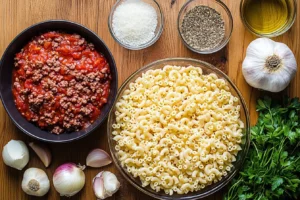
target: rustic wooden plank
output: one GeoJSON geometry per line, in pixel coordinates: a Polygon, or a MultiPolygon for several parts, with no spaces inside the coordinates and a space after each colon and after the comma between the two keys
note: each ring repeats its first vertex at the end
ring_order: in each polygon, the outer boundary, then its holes
{"type": "MultiPolygon", "coordinates": [[[[247,103],[251,116],[251,123],[255,124],[257,115],[255,109],[255,102],[258,96],[263,93],[256,90],[248,86],[241,74],[241,64],[245,55],[245,51],[249,43],[256,37],[246,31],[240,19],[239,12],[239,4],[240,0],[224,0],[230,9],[234,19],[234,28],[231,40],[227,46],[219,52],[212,55],[200,55],[193,53],[184,46],[179,37],[177,29],[177,17],[179,10],[186,0],[176,0],[171,8],[171,0],[157,0],[162,8],[165,18],[165,26],[164,31],[159,41],[151,47],[140,51],[130,51],[123,48],[116,43],[111,36],[108,30],[107,19],[111,8],[116,0],[54,0],[50,1],[42,0],[0,0],[0,27],[1,31],[0,40],[0,55],[2,55],[5,49],[13,38],[21,31],[32,24],[45,20],[52,19],[65,19],[77,22],[86,26],[98,34],[105,42],[111,50],[115,58],[119,72],[119,82],[120,84],[132,73],[146,64],[162,58],[175,57],[190,57],[206,61],[225,71],[241,91],[247,103]]],[[[71,161],[77,163],[84,163],[87,154],[89,150],[95,147],[99,147],[109,152],[107,141],[106,130],[106,125],[104,124],[88,137],[70,144],[54,144],[50,145],[54,159],[49,169],[45,170],[52,180],[52,175],[57,166],[65,162],[71,161]]],[[[24,200],[29,199],[35,199],[28,196],[23,193],[20,186],[24,170],[20,172],[5,166],[3,162],[0,162],[0,199],[20,199],[24,200]]],[[[19,131],[12,123],[1,104],[0,109],[0,149],[11,139],[20,139],[28,142],[33,140],[19,131]]],[[[122,186],[119,192],[110,199],[123,200],[142,200],[152,199],[140,192],[124,180],[113,164],[102,169],[103,170],[109,170],[116,173],[121,182],[122,186]]],[[[291,47],[295,54],[299,62],[300,58],[300,43],[299,39],[300,29],[300,23],[296,21],[292,29],[283,36],[276,38],[277,41],[283,41],[291,47]]],[[[83,191],[71,199],[95,199],[91,186],[92,178],[100,171],[99,169],[86,169],[86,185],[83,191]]],[[[298,72],[296,77],[287,91],[291,96],[300,96],[300,73],[298,72]]],[[[38,167],[44,169],[42,164],[34,153],[31,151],[31,158],[28,167],[38,167]]],[[[55,191],[51,183],[51,190],[45,199],[61,199],[55,191]]],[[[221,199],[224,190],[212,196],[207,198],[208,200],[221,199]]],[[[298,11],[300,11],[300,5],[298,5],[298,11]]]]}

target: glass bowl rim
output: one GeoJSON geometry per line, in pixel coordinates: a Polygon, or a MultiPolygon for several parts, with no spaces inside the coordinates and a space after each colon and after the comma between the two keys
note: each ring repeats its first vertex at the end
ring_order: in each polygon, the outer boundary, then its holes
{"type": "Polygon", "coordinates": [[[247,155],[249,149],[250,143],[250,118],[248,109],[244,99],[239,90],[226,74],[214,66],[206,62],[200,60],[189,58],[178,57],[176,58],[167,58],[155,61],[148,64],[137,70],[126,79],[122,84],[118,91],[117,96],[112,108],[109,113],[107,124],[107,136],[110,152],[114,163],[117,168],[124,178],[133,186],[140,191],[147,195],[157,199],[171,200],[175,199],[182,200],[192,200],[196,198],[199,199],[204,198],[220,190],[228,184],[234,177],[242,167],[247,155]],[[118,160],[112,150],[114,147],[112,143],[111,136],[111,123],[112,119],[113,111],[118,100],[123,90],[134,77],[141,72],[146,71],[150,68],[158,64],[172,61],[177,62],[192,62],[197,63],[202,65],[208,69],[221,74],[222,75],[217,77],[225,78],[226,80],[237,94],[239,98],[242,107],[245,113],[245,146],[241,152],[243,151],[244,155],[238,165],[234,165],[235,169],[224,179],[218,181],[219,185],[217,185],[204,193],[198,194],[189,193],[177,198],[170,195],[168,196],[162,196],[158,194],[154,194],[150,192],[145,188],[130,179],[134,179],[133,175],[125,173],[125,169],[118,164],[118,160]]]}
{"type": "MultiPolygon", "coordinates": [[[[229,18],[230,24],[229,31],[229,35],[225,41],[221,43],[216,48],[209,50],[199,50],[195,49],[189,45],[187,44],[182,35],[180,29],[180,17],[187,6],[191,3],[198,0],[188,0],[181,8],[178,15],[177,20],[177,29],[181,39],[186,47],[192,51],[199,54],[210,54],[215,53],[219,51],[225,47],[227,45],[231,38],[233,30],[233,18],[231,12],[224,2],[223,2],[220,0],[213,0],[210,2],[213,2],[219,4],[226,12],[229,18]]],[[[208,7],[210,7],[209,5],[208,7]]]]}
{"type": "Polygon", "coordinates": [[[125,48],[131,50],[141,50],[147,48],[151,46],[158,41],[161,36],[164,29],[164,18],[162,10],[160,6],[156,0],[150,0],[153,1],[155,3],[159,11],[160,22],[161,22],[158,33],[157,33],[153,39],[148,42],[142,45],[135,47],[136,46],[131,46],[121,42],[115,35],[111,23],[114,12],[114,11],[119,4],[121,0],[117,0],[117,1],[113,6],[111,9],[108,19],[108,23],[109,31],[114,40],[120,45],[125,48]]]}
{"type": "Polygon", "coordinates": [[[240,5],[240,17],[243,24],[249,32],[259,37],[264,37],[271,38],[276,37],[282,35],[288,31],[294,24],[296,20],[297,14],[297,1],[295,0],[291,0],[295,3],[294,4],[295,9],[293,14],[293,18],[290,24],[285,27],[285,28],[269,34],[260,34],[254,31],[248,24],[243,16],[243,11],[242,6],[243,8],[243,3],[247,0],[241,0],[240,5]]]}

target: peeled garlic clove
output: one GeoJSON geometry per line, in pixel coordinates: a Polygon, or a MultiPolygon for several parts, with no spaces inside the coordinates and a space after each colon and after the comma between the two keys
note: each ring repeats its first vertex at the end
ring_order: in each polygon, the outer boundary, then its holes
{"type": "Polygon", "coordinates": [[[26,145],[23,141],[17,140],[10,140],[4,147],[2,153],[3,160],[5,164],[16,169],[21,170],[26,166],[29,160],[29,153],[28,149],[26,145]]]}
{"type": "Polygon", "coordinates": [[[111,163],[112,161],[109,155],[104,151],[100,149],[93,149],[88,155],[86,159],[86,165],[92,167],[100,167],[105,166],[111,163]]]}
{"type": "Polygon", "coordinates": [[[46,167],[48,167],[50,165],[52,157],[51,153],[48,147],[45,145],[41,143],[36,143],[32,142],[30,143],[29,144],[29,145],[38,156],[41,160],[45,166],[46,167]]]}
{"type": "Polygon", "coordinates": [[[96,176],[93,180],[93,189],[95,194],[97,198],[102,199],[104,199],[111,196],[118,191],[119,187],[120,187],[120,183],[117,178],[114,174],[108,171],[103,171],[96,175],[96,176]]]}
{"type": "Polygon", "coordinates": [[[25,193],[29,195],[36,196],[43,196],[49,191],[50,187],[50,182],[47,175],[43,170],[36,168],[28,168],[24,173],[22,183],[22,188],[25,193]]]}

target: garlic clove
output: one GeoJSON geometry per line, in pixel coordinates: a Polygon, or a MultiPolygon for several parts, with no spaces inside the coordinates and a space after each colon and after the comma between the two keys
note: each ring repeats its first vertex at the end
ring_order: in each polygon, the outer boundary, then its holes
{"type": "Polygon", "coordinates": [[[50,182],[47,175],[43,170],[36,168],[28,168],[24,173],[22,183],[22,188],[25,193],[29,195],[36,196],[43,196],[49,191],[50,187],[50,182]]]}
{"type": "Polygon", "coordinates": [[[23,141],[17,140],[10,140],[4,147],[2,153],[3,160],[5,164],[16,169],[21,170],[26,166],[29,161],[29,153],[28,149],[26,145],[23,141]]]}
{"type": "Polygon", "coordinates": [[[114,174],[108,171],[104,171],[99,173],[98,173],[94,179],[93,180],[93,189],[95,194],[97,198],[102,199],[104,199],[111,196],[118,191],[119,187],[120,187],[120,183],[117,178],[114,174]]]}
{"type": "Polygon", "coordinates": [[[93,189],[97,198],[103,199],[106,198],[105,195],[104,183],[102,178],[98,177],[97,176],[94,180],[93,185],[93,189]]]}
{"type": "Polygon", "coordinates": [[[104,184],[105,189],[108,195],[111,196],[119,189],[120,185],[119,181],[118,181],[116,176],[113,173],[109,172],[103,172],[103,176],[104,184]]]}
{"type": "Polygon", "coordinates": [[[111,163],[112,162],[111,158],[108,153],[107,153],[101,149],[93,149],[88,155],[86,159],[86,165],[92,167],[100,167],[105,166],[111,163]]]}
{"type": "Polygon", "coordinates": [[[48,167],[50,165],[52,157],[50,150],[47,146],[41,143],[36,143],[32,142],[30,143],[29,144],[29,145],[38,156],[45,166],[46,167],[48,167]]]}

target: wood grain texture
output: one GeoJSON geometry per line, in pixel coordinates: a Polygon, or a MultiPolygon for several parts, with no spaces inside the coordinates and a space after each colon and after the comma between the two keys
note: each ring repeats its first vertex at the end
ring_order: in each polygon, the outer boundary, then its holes
{"type": "MultiPolygon", "coordinates": [[[[2,55],[5,49],[13,38],[20,32],[27,27],[33,24],[44,20],[55,19],[65,19],[77,22],[89,28],[98,34],[105,42],[111,50],[115,58],[119,73],[119,82],[120,84],[132,73],[146,64],[162,58],[175,57],[188,57],[203,60],[213,64],[227,73],[240,90],[244,97],[248,106],[250,112],[252,125],[256,122],[257,115],[255,109],[255,103],[257,98],[265,93],[256,90],[248,86],[243,77],[241,71],[241,64],[244,58],[246,49],[248,45],[255,37],[245,29],[240,19],[239,12],[239,4],[240,0],[224,0],[231,11],[234,19],[234,28],[231,40],[227,46],[219,52],[211,55],[204,56],[193,53],[186,48],[181,41],[178,34],[176,21],[178,13],[185,0],[176,0],[171,8],[171,0],[157,0],[161,6],[165,17],[165,26],[163,34],[157,43],[151,47],[140,51],[130,51],[123,48],[114,41],[109,32],[107,24],[108,15],[116,0],[0,0],[0,55],[2,55]]],[[[107,142],[106,131],[106,126],[105,124],[100,127],[91,135],[79,141],[69,144],[54,144],[50,145],[54,159],[50,167],[46,171],[52,183],[52,175],[57,166],[65,162],[85,163],[85,159],[88,152],[93,148],[97,147],[109,151],[107,142]]],[[[51,182],[51,189],[48,195],[43,198],[36,198],[30,197],[24,194],[21,189],[21,182],[24,170],[20,171],[15,170],[4,165],[4,163],[0,161],[0,200],[52,199],[60,199],[51,182]]],[[[10,139],[19,139],[28,142],[33,140],[22,133],[14,126],[1,104],[0,107],[0,150],[10,139]]],[[[101,169],[102,170],[109,170],[117,174],[122,186],[119,192],[110,199],[121,200],[146,200],[151,199],[134,188],[127,182],[122,177],[113,164],[101,169]]],[[[294,52],[299,63],[300,61],[300,25],[299,16],[291,30],[282,36],[274,39],[286,43],[294,52]]],[[[92,189],[91,184],[92,179],[100,170],[90,168],[85,171],[86,177],[86,186],[80,193],[71,199],[81,199],[86,200],[95,199],[92,189]]],[[[298,72],[290,87],[284,93],[289,94],[292,96],[300,96],[300,72],[298,72]]],[[[38,158],[31,150],[31,158],[27,167],[37,167],[44,169],[42,162],[38,158]]],[[[207,200],[222,199],[222,193],[225,191],[221,191],[210,197],[206,198],[207,200]]],[[[300,5],[298,5],[298,13],[300,10],[300,5]]]]}

